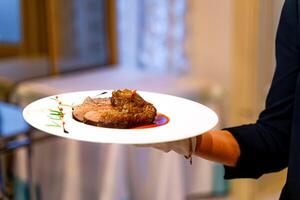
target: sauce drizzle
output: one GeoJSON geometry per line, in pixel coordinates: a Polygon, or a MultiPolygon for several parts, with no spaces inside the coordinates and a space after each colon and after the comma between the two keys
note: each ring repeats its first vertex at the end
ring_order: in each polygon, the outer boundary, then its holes
{"type": "Polygon", "coordinates": [[[132,128],[134,129],[138,129],[153,128],[165,125],[166,124],[170,121],[169,117],[163,114],[159,113],[158,112],[156,116],[153,124],[139,126],[132,128]]]}

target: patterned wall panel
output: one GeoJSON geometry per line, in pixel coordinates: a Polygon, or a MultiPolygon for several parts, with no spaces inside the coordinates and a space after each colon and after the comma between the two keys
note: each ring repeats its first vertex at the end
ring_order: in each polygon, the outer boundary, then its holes
{"type": "Polygon", "coordinates": [[[107,63],[108,58],[107,35],[106,23],[105,16],[106,18],[105,1],[103,0],[68,0],[64,1],[56,0],[56,9],[57,16],[55,16],[56,24],[58,32],[58,52],[60,67],[60,71],[67,71],[75,69],[79,66],[102,64],[107,63]]]}

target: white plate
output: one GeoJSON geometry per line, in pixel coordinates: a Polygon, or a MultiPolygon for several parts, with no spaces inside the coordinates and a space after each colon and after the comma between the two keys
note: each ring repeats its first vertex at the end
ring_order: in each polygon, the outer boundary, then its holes
{"type": "Polygon", "coordinates": [[[73,119],[72,116],[72,109],[70,105],[80,105],[87,96],[94,97],[104,92],[108,92],[100,97],[106,97],[111,96],[111,90],[102,91],[86,91],[60,94],[48,97],[38,100],[28,105],[23,111],[23,115],[26,121],[34,127],[43,131],[54,135],[77,140],[84,141],[104,143],[131,144],[144,144],[165,142],[178,140],[194,136],[199,135],[213,128],[218,123],[218,118],[214,111],[203,105],[193,101],[178,97],[164,94],[138,91],[139,94],[147,101],[153,104],[157,109],[158,113],[161,113],[169,117],[169,122],[160,126],[150,128],[132,129],[125,129],[105,128],[84,124],[73,119]],[[60,118],[54,114],[58,113],[49,109],[58,110],[59,101],[62,102],[62,106],[64,115],[63,120],[56,120],[50,118],[60,118]],[[69,132],[65,133],[62,125],[64,120],[64,128],[69,132]]]}

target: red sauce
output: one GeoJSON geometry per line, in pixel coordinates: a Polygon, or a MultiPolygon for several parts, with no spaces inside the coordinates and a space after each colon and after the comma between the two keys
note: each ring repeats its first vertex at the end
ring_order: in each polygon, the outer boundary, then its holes
{"type": "Polygon", "coordinates": [[[170,121],[169,117],[166,116],[166,115],[159,113],[158,112],[156,116],[153,124],[146,125],[140,126],[133,128],[134,129],[138,129],[153,128],[165,125],[166,124],[170,121]]]}

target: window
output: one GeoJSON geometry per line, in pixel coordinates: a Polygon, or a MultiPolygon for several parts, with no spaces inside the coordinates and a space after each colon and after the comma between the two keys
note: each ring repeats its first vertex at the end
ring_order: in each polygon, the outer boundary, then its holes
{"type": "Polygon", "coordinates": [[[21,32],[20,11],[20,4],[19,0],[1,0],[0,3],[0,42],[3,43],[9,43],[16,44],[20,43],[21,39],[21,32]]]}
{"type": "Polygon", "coordinates": [[[45,55],[47,50],[46,45],[46,22],[45,7],[45,1],[33,0],[1,0],[0,3],[0,57],[23,56],[34,55],[34,56],[42,54],[45,55]]]}
{"type": "Polygon", "coordinates": [[[0,57],[4,57],[17,55],[20,51],[21,45],[21,39],[22,41],[21,34],[22,30],[21,26],[21,11],[20,0],[1,0],[0,3],[0,57]]]}
{"type": "Polygon", "coordinates": [[[90,66],[99,66],[112,63],[114,54],[113,39],[114,30],[113,23],[113,1],[97,0],[71,0],[67,1],[55,0],[0,0],[0,58],[21,56],[27,59],[34,57],[42,58],[51,64],[53,73],[64,72],[87,68],[90,66]]]}

